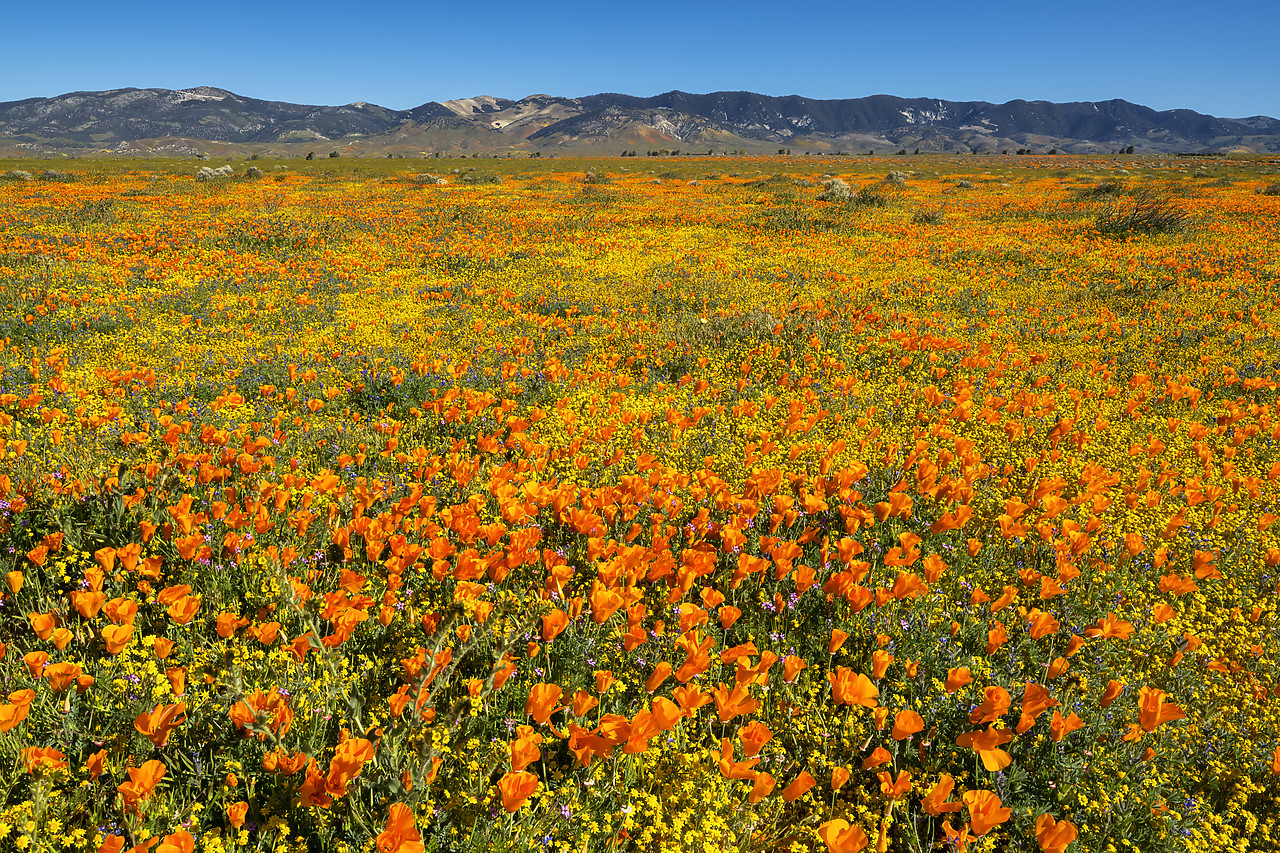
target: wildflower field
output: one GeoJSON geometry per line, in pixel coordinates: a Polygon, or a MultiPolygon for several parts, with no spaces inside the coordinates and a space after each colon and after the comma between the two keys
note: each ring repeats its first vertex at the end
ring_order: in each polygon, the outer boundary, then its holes
{"type": "Polygon", "coordinates": [[[258,162],[264,174],[197,180],[192,162],[77,162],[0,185],[0,848],[28,851],[740,851],[1210,851],[1280,850],[1280,448],[1280,191],[1275,160],[973,157],[258,162]]]}

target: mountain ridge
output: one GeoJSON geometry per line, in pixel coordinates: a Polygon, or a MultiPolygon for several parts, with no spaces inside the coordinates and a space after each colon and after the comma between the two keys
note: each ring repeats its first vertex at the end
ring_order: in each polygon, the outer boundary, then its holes
{"type": "Polygon", "coordinates": [[[1002,103],[875,95],[845,99],[811,99],[800,95],[768,96],[742,90],[700,94],[674,90],[649,97],[607,92],[573,98],[538,93],[516,100],[480,95],[397,110],[362,101],[339,105],[311,105],[253,98],[210,85],[184,89],[122,88],[0,102],[0,153],[43,154],[107,152],[145,154],[249,151],[293,156],[308,145],[353,155],[504,152],[618,153],[622,150],[698,153],[761,153],[778,151],[836,153],[919,149],[927,152],[994,153],[1021,151],[1103,154],[1129,147],[1144,153],[1280,153],[1280,120],[1271,117],[1221,118],[1183,109],[1159,111],[1121,99],[1065,102],[1014,100],[1002,103]]]}

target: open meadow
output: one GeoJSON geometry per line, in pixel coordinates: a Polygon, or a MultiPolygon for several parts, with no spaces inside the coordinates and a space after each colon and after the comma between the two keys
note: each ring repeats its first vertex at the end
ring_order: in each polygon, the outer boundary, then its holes
{"type": "Polygon", "coordinates": [[[0,847],[22,851],[380,853],[431,851],[997,851],[1189,853],[1280,849],[1280,161],[1259,158],[906,157],[256,161],[201,181],[194,161],[0,162],[0,199],[0,847]]]}

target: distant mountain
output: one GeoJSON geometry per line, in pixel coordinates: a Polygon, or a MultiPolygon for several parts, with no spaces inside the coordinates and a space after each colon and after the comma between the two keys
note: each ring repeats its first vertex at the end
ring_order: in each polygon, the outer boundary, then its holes
{"type": "Polygon", "coordinates": [[[394,110],[362,102],[336,106],[314,106],[253,99],[211,86],[188,89],[120,89],[0,103],[0,153],[116,151],[122,153],[270,153],[295,155],[306,150],[360,155],[526,151],[617,153],[622,151],[763,152],[777,150],[856,153],[907,149],[936,152],[1062,151],[1072,153],[1105,153],[1133,146],[1138,152],[1280,152],[1280,121],[1271,117],[1218,118],[1186,110],[1157,111],[1122,100],[1061,103],[1016,100],[1005,103],[902,98],[886,95],[837,100],[766,96],[748,92],[689,93],[674,91],[651,97],[605,93],[578,98],[532,95],[516,101],[486,96],[423,104],[410,110],[394,110]]]}

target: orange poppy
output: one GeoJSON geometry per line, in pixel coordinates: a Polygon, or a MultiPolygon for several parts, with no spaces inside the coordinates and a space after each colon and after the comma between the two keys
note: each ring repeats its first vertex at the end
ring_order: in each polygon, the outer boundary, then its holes
{"type": "Polygon", "coordinates": [[[1043,853],[1065,853],[1066,848],[1077,838],[1078,828],[1071,822],[1064,819],[1060,821],[1055,820],[1052,815],[1045,813],[1038,817],[1035,824],[1036,837],[1043,853]]]}
{"type": "Polygon", "coordinates": [[[1151,732],[1164,723],[1185,718],[1186,714],[1180,706],[1166,701],[1168,695],[1161,690],[1144,686],[1140,688],[1138,701],[1141,727],[1144,732],[1151,732]]]}
{"type": "Polygon", "coordinates": [[[144,712],[135,718],[134,727],[158,748],[163,748],[167,743],[168,738],[172,731],[184,722],[186,718],[186,705],[184,701],[169,705],[159,705],[151,712],[144,712]]]}
{"type": "Polygon", "coordinates": [[[247,802],[242,801],[226,805],[226,811],[228,821],[233,828],[239,829],[243,826],[249,807],[247,802]]]}
{"type": "Polygon", "coordinates": [[[926,814],[936,817],[944,813],[957,812],[963,807],[963,803],[947,801],[954,787],[954,778],[949,774],[942,774],[938,781],[922,799],[921,805],[926,814]]]}
{"type": "Polygon", "coordinates": [[[21,757],[27,774],[48,773],[68,769],[68,764],[63,753],[53,747],[39,747],[33,746],[21,749],[21,757]]]}
{"type": "Polygon", "coordinates": [[[1033,726],[1037,718],[1045,711],[1058,706],[1058,702],[1052,698],[1047,689],[1033,682],[1027,682],[1025,688],[1021,715],[1015,730],[1016,734],[1022,734],[1033,726]]]}
{"type": "Polygon", "coordinates": [[[979,724],[996,720],[1002,716],[1009,710],[1011,703],[1010,695],[1004,688],[997,686],[988,686],[984,691],[984,701],[970,713],[970,723],[979,724]]]}
{"type": "Polygon", "coordinates": [[[381,853],[423,853],[425,846],[417,829],[413,808],[400,803],[394,803],[390,806],[385,830],[376,836],[377,850],[381,853]]]}
{"type": "Polygon", "coordinates": [[[953,693],[972,681],[971,671],[968,667],[950,668],[945,685],[945,689],[947,693],[953,693]]]}
{"type": "Polygon", "coordinates": [[[726,722],[739,715],[753,713],[759,706],[758,701],[751,696],[745,686],[738,685],[731,689],[721,682],[716,690],[712,694],[717,707],[717,714],[720,722],[726,722]]]}
{"type": "Polygon", "coordinates": [[[760,751],[772,738],[773,734],[767,725],[759,721],[754,721],[738,730],[738,735],[743,745],[743,757],[752,757],[758,755],[760,751]]]}
{"type": "Polygon", "coordinates": [[[891,800],[898,800],[905,796],[912,788],[910,772],[904,770],[899,772],[896,781],[889,772],[879,772],[878,777],[882,793],[891,800]]]}
{"type": "Polygon", "coordinates": [[[794,655],[789,655],[784,658],[783,679],[785,683],[793,683],[800,672],[808,666],[804,659],[794,655]]]}
{"type": "Polygon", "coordinates": [[[868,845],[869,839],[865,832],[859,827],[850,825],[846,820],[837,818],[826,822],[820,825],[817,830],[817,834],[827,847],[828,853],[858,853],[868,845]]]}
{"type": "Polygon", "coordinates": [[[964,793],[962,799],[970,814],[970,825],[974,834],[978,836],[984,835],[996,826],[1008,820],[1012,812],[1010,808],[1003,807],[1001,800],[995,793],[984,790],[972,790],[964,793]]]}
{"type": "Polygon", "coordinates": [[[195,848],[195,839],[186,829],[181,829],[174,833],[167,835],[155,849],[155,853],[193,853],[195,848]]]}
{"type": "Polygon", "coordinates": [[[877,708],[879,691],[864,674],[854,672],[846,667],[840,666],[833,672],[827,673],[831,682],[833,698],[837,705],[859,705],[870,708],[877,708]]]}
{"type": "Polygon", "coordinates": [[[1006,729],[998,729],[993,726],[985,730],[964,733],[957,738],[956,744],[961,747],[970,747],[976,752],[987,770],[993,773],[1002,770],[1012,762],[1011,755],[999,747],[1014,740],[1014,733],[1006,729]]]}
{"type": "Polygon", "coordinates": [[[862,761],[862,769],[872,769],[892,761],[892,754],[888,752],[884,747],[877,746],[869,756],[862,761]]]}
{"type": "Polygon", "coordinates": [[[551,715],[562,708],[559,704],[563,692],[561,686],[554,684],[540,683],[535,685],[530,689],[524,710],[526,715],[530,716],[539,724],[547,723],[551,715]]]}
{"type": "Polygon", "coordinates": [[[1078,716],[1073,712],[1064,718],[1059,712],[1055,710],[1052,718],[1050,727],[1051,739],[1055,742],[1060,742],[1072,731],[1082,728],[1084,724],[1078,716]]]}
{"type": "Polygon", "coordinates": [[[755,777],[752,789],[748,796],[749,803],[755,804],[771,793],[776,785],[776,780],[772,775],[765,772],[758,772],[755,777]]]}
{"type": "Polygon", "coordinates": [[[123,798],[126,812],[136,813],[139,804],[150,798],[156,786],[166,773],[166,766],[158,760],[151,760],[146,762],[139,768],[128,768],[129,780],[117,786],[117,790],[123,798]]]}
{"type": "Polygon", "coordinates": [[[895,720],[891,735],[894,740],[902,740],[924,729],[924,720],[915,710],[905,709],[895,714],[895,720]]]}
{"type": "Polygon", "coordinates": [[[783,800],[788,803],[792,802],[801,797],[817,783],[814,777],[807,771],[802,771],[797,778],[784,788],[782,795],[783,800]]]}
{"type": "Polygon", "coordinates": [[[731,740],[727,738],[721,738],[721,755],[718,763],[718,767],[723,777],[730,780],[739,779],[752,779],[755,775],[754,767],[761,759],[757,757],[748,759],[741,762],[733,762],[734,752],[731,740]]]}
{"type": "Polygon", "coordinates": [[[509,812],[516,812],[538,788],[538,777],[526,770],[511,772],[498,780],[498,789],[502,794],[502,807],[509,812]]]}

